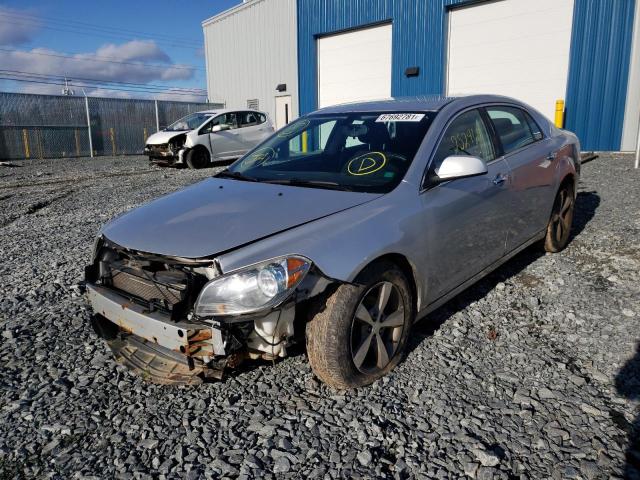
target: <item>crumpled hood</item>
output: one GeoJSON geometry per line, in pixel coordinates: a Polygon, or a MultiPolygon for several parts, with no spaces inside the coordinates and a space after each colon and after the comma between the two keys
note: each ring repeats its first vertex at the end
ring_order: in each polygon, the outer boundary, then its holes
{"type": "Polygon", "coordinates": [[[311,221],[361,204],[379,197],[379,194],[361,193],[298,187],[224,179],[210,178],[194,185],[160,198],[129,212],[107,224],[102,230],[106,238],[121,246],[139,251],[163,255],[190,258],[200,258],[214,255],[311,221]]]}
{"type": "Polygon", "coordinates": [[[170,139],[182,134],[189,133],[186,131],[160,131],[149,136],[146,141],[146,145],[153,145],[164,144],[168,143],[170,139]]]}

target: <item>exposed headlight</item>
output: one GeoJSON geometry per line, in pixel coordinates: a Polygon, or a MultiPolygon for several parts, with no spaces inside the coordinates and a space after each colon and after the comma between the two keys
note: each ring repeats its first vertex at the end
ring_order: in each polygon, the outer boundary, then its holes
{"type": "Polygon", "coordinates": [[[308,259],[296,256],[289,256],[275,259],[256,264],[214,279],[205,285],[198,298],[195,305],[195,313],[199,316],[224,315],[246,313],[275,306],[282,302],[302,280],[308,271],[311,263],[308,259]]]}

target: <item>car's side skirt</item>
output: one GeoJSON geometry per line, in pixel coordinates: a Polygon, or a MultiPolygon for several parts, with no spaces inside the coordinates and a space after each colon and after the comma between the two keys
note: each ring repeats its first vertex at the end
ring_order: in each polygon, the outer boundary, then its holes
{"type": "Polygon", "coordinates": [[[505,255],[498,260],[481,271],[463,283],[429,304],[417,314],[416,321],[420,320],[475,283],[493,271],[522,251],[536,242],[544,238],[547,229],[543,229],[529,240],[505,255]]]}

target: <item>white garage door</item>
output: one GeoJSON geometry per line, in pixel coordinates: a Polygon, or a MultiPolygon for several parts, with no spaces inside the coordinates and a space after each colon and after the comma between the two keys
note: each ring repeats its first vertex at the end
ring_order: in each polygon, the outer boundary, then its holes
{"type": "Polygon", "coordinates": [[[449,35],[447,93],[487,93],[511,96],[530,104],[553,120],[556,100],[565,98],[569,63],[569,57],[573,12],[573,0],[503,0],[454,10],[449,13],[449,35]]]}
{"type": "Polygon", "coordinates": [[[319,38],[317,47],[318,55],[318,106],[323,107],[348,102],[387,98],[391,96],[391,60],[392,28],[390,24],[372,27],[330,36],[319,38]]]}

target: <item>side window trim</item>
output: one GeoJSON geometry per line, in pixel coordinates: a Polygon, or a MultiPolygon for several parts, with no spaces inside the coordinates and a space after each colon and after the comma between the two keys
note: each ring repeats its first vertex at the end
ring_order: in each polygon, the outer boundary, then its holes
{"type": "Polygon", "coordinates": [[[486,163],[488,165],[496,161],[504,156],[504,149],[501,142],[494,125],[489,116],[485,106],[483,106],[478,108],[478,109],[485,124],[485,127],[491,138],[493,145],[495,157],[492,161],[486,163]]]}
{"type": "Polygon", "coordinates": [[[525,114],[525,119],[526,119],[535,141],[535,142],[540,141],[544,139],[544,134],[542,130],[539,125],[530,113],[526,109],[522,109],[525,114]],[[540,138],[536,138],[536,133],[540,135],[540,138]],[[533,127],[534,127],[535,125],[535,131],[533,127]]]}
{"type": "MultiPolygon", "coordinates": [[[[511,156],[536,143],[545,140],[546,136],[538,123],[529,112],[526,108],[520,106],[515,104],[505,103],[498,103],[494,104],[487,104],[482,107],[486,110],[492,108],[496,108],[505,107],[519,110],[523,113],[529,130],[532,136],[534,141],[528,144],[518,148],[506,154],[500,138],[496,130],[496,136],[500,146],[501,158],[505,158],[511,156]],[[530,122],[533,122],[541,136],[540,138],[537,138],[534,132],[531,128],[530,122]]],[[[495,127],[487,112],[487,117],[494,131],[495,127]]]]}

